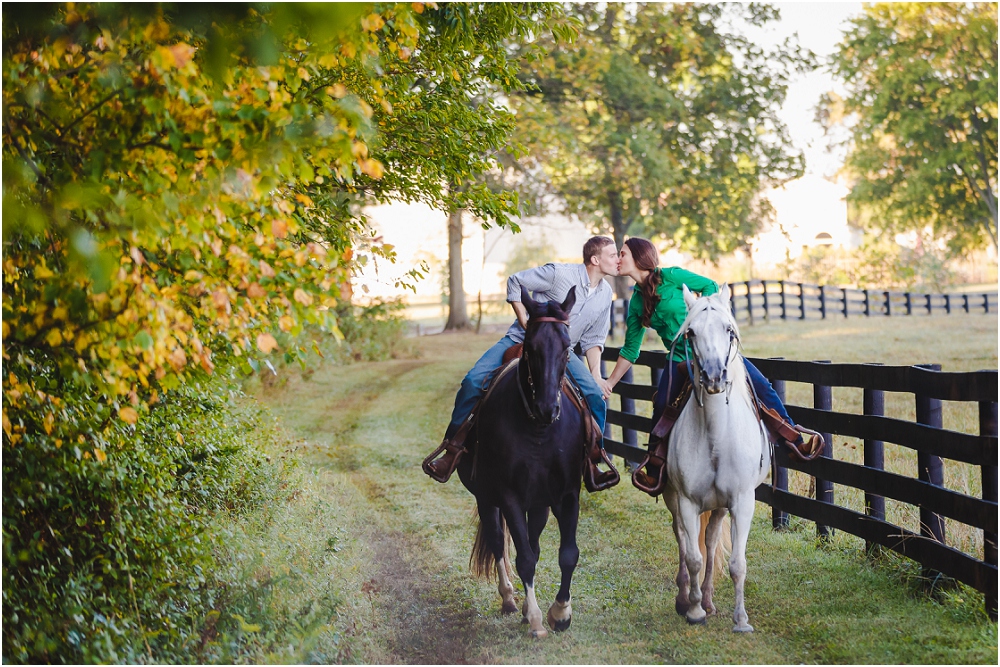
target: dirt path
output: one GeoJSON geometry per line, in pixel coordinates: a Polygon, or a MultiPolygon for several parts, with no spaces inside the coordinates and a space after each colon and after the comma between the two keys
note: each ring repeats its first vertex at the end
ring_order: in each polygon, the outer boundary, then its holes
{"type": "MultiPolygon", "coordinates": [[[[372,444],[380,438],[374,431],[401,406],[394,405],[394,395],[403,393],[429,362],[420,359],[381,364],[377,374],[360,382],[357,390],[328,395],[321,408],[310,408],[307,401],[298,408],[317,410],[331,418],[322,421],[321,432],[311,432],[311,438],[327,444],[304,459],[308,462],[344,473],[367,500],[375,515],[363,535],[366,551],[372,555],[371,569],[361,591],[373,605],[373,627],[386,654],[384,661],[400,664],[463,664],[483,662],[475,642],[483,630],[482,619],[449,579],[448,569],[429,540],[399,526],[397,479],[383,461],[396,453],[394,443],[372,444]]],[[[291,386],[285,387],[279,405],[304,393],[302,378],[294,378],[291,386]]],[[[310,384],[324,384],[333,378],[318,374],[310,384]]],[[[424,485],[429,492],[434,489],[430,483],[424,485]]]]}

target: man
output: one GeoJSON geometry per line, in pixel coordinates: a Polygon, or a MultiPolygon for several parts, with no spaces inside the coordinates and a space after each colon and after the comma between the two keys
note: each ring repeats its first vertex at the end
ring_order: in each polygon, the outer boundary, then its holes
{"type": "Polygon", "coordinates": [[[581,391],[599,427],[598,434],[603,432],[607,409],[605,399],[612,391],[600,372],[600,359],[609,327],[613,296],[611,287],[603,278],[618,274],[618,255],[613,239],[595,235],[583,247],[583,264],[550,264],[512,274],[507,283],[507,298],[517,317],[503,338],[486,352],[466,375],[456,398],[452,418],[441,445],[424,463],[423,470],[436,481],[446,482],[454,470],[461,455],[465,452],[464,437],[469,428],[461,428],[474,420],[473,409],[484,394],[507,349],[524,341],[527,312],[521,301],[521,286],[534,293],[536,301],[563,301],[572,287],[576,287],[577,300],[570,314],[570,339],[574,349],[578,343],[587,361],[587,365],[575,354],[571,354],[566,373],[581,391]],[[442,451],[444,456],[433,461],[442,451]]]}

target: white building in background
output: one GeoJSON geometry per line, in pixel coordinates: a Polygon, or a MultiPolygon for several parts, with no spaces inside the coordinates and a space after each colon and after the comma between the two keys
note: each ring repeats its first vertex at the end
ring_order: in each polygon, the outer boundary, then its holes
{"type": "Polygon", "coordinates": [[[793,260],[800,256],[805,249],[823,245],[853,249],[858,247],[863,239],[860,229],[849,226],[846,199],[849,190],[846,186],[829,181],[817,175],[809,174],[765,194],[775,208],[775,220],[769,229],[755,237],[751,244],[754,264],[760,268],[777,266],[788,260],[793,260]]]}

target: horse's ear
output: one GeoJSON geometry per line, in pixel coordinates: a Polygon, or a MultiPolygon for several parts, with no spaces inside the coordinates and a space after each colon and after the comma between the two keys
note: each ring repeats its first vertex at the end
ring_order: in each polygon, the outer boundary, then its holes
{"type": "Polygon", "coordinates": [[[560,308],[564,315],[568,317],[576,301],[576,286],[570,287],[570,289],[566,297],[560,306],[560,308]]]}
{"type": "Polygon", "coordinates": [[[723,304],[727,310],[731,310],[731,294],[728,282],[723,284],[718,295],[723,304]]]}
{"type": "Polygon", "coordinates": [[[529,317],[534,315],[534,307],[536,303],[531,297],[527,289],[522,284],[521,289],[521,303],[525,308],[529,316],[529,317]]]}
{"type": "Polygon", "coordinates": [[[683,294],[684,301],[687,308],[690,311],[697,299],[697,298],[691,291],[686,284],[682,284],[683,294]]]}

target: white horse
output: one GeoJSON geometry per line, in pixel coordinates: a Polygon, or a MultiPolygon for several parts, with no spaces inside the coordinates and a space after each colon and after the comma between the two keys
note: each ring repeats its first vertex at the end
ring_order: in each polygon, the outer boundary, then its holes
{"type": "Polygon", "coordinates": [[[664,500],[672,516],[679,552],[677,611],[691,623],[705,623],[707,615],[715,613],[712,597],[714,589],[713,564],[727,508],[732,516],[731,527],[732,549],[729,561],[729,571],[735,587],[734,632],[753,632],[745,609],[746,547],[755,505],[755,488],[767,477],[771,460],[770,442],[756,414],[746,372],[739,349],[739,330],[732,316],[728,286],[724,286],[719,294],[697,299],[685,286],[683,291],[688,314],[677,335],[675,344],[687,344],[691,350],[693,392],[669,436],[669,447],[666,461],[668,482],[664,492],[664,500]],[[699,515],[711,511],[705,535],[705,559],[699,549],[699,515]],[[698,578],[703,567],[705,571],[703,583],[699,589],[698,578]]]}

